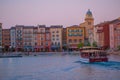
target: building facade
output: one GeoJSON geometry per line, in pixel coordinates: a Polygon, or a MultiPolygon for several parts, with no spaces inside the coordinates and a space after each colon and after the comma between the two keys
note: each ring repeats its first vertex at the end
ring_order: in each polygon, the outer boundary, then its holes
{"type": "Polygon", "coordinates": [[[50,28],[48,27],[46,27],[45,32],[45,50],[46,52],[50,52],[51,50],[51,37],[50,28]]]}
{"type": "Polygon", "coordinates": [[[103,22],[105,23],[101,23],[95,26],[94,31],[95,32],[94,35],[95,38],[94,38],[97,43],[97,46],[100,47],[104,47],[102,48],[106,49],[110,47],[110,43],[109,30],[109,23],[111,22],[103,22]]]}
{"type": "Polygon", "coordinates": [[[35,52],[38,52],[39,51],[38,42],[37,44],[38,34],[38,29],[39,28],[35,27],[33,29],[33,47],[35,52]]]}
{"type": "Polygon", "coordinates": [[[62,27],[64,26],[59,25],[55,25],[50,27],[51,37],[51,50],[54,51],[62,51],[62,27]]]}
{"type": "Polygon", "coordinates": [[[62,33],[62,47],[63,51],[66,51],[67,49],[67,28],[63,28],[62,33]]]}
{"type": "Polygon", "coordinates": [[[11,51],[15,51],[16,45],[16,28],[15,27],[11,27],[10,30],[10,35],[11,47],[10,45],[11,51]]]}
{"type": "Polygon", "coordinates": [[[72,25],[74,26],[67,27],[67,42],[68,50],[71,51],[76,50],[80,50],[78,49],[78,45],[80,42],[84,43],[84,36],[85,32],[84,31],[84,27],[81,27],[77,25],[72,25]]]}
{"type": "Polygon", "coordinates": [[[3,29],[2,32],[2,44],[3,50],[4,52],[9,51],[10,51],[10,29],[3,29]]]}
{"type": "Polygon", "coordinates": [[[24,26],[23,29],[23,45],[24,51],[28,51],[26,52],[33,51],[34,50],[33,45],[34,47],[33,34],[33,30],[34,26],[24,26]]]}
{"type": "Polygon", "coordinates": [[[45,30],[46,26],[44,25],[38,25],[38,41],[37,39],[38,43],[39,49],[40,52],[44,52],[45,50],[45,30]]]}
{"type": "Polygon", "coordinates": [[[16,51],[24,51],[23,46],[23,29],[24,25],[17,25],[15,26],[16,28],[16,51]]]}
{"type": "Polygon", "coordinates": [[[87,46],[89,42],[91,45],[91,47],[94,41],[94,19],[91,11],[90,10],[89,8],[88,10],[85,17],[85,22],[80,24],[80,26],[85,28],[85,38],[84,45],[87,46]]]}
{"type": "Polygon", "coordinates": [[[0,52],[2,52],[2,23],[0,23],[0,52]]]}
{"type": "Polygon", "coordinates": [[[109,28],[110,32],[109,30],[110,38],[110,48],[114,50],[115,48],[115,50],[119,48],[117,47],[120,46],[120,18],[116,19],[112,21],[111,20],[110,26],[110,30],[109,28]]]}

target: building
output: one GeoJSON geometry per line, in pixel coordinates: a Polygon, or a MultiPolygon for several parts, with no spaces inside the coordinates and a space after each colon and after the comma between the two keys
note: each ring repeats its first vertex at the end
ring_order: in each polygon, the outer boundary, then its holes
{"type": "Polygon", "coordinates": [[[67,49],[67,28],[63,28],[62,33],[62,47],[63,51],[66,51],[67,49]]]}
{"type": "Polygon", "coordinates": [[[51,28],[47,27],[45,29],[45,50],[46,52],[50,52],[51,50],[51,36],[50,29],[51,28]]]}
{"type": "Polygon", "coordinates": [[[69,51],[78,50],[80,49],[78,49],[78,45],[80,42],[84,43],[84,36],[85,32],[84,31],[84,27],[81,27],[77,25],[72,25],[74,26],[67,27],[67,44],[69,51]]]}
{"type": "Polygon", "coordinates": [[[109,30],[109,22],[110,24],[109,20],[108,22],[101,23],[96,25],[94,28],[94,39],[97,43],[98,48],[99,47],[104,47],[102,48],[106,49],[110,47],[110,43],[109,30]]]}
{"type": "Polygon", "coordinates": [[[52,46],[51,44],[51,50],[54,51],[62,51],[62,30],[63,26],[59,25],[54,25],[50,27],[51,38],[51,42],[52,46]]]}
{"type": "Polygon", "coordinates": [[[117,47],[120,46],[120,18],[116,19],[112,21],[111,20],[109,32],[110,36],[110,48],[114,50],[115,48],[115,50],[119,48],[117,47]]]}
{"type": "Polygon", "coordinates": [[[11,44],[10,39],[10,29],[3,29],[2,32],[2,44],[3,50],[4,52],[9,51],[10,51],[10,42],[11,44]]]}
{"type": "Polygon", "coordinates": [[[33,45],[34,43],[33,47],[35,52],[38,52],[39,51],[39,47],[37,42],[38,36],[38,27],[34,27],[33,30],[33,45]]]}
{"type": "Polygon", "coordinates": [[[24,50],[23,47],[23,29],[24,25],[18,25],[14,26],[16,27],[16,51],[23,51],[24,50]]]}
{"type": "Polygon", "coordinates": [[[45,30],[46,26],[44,25],[38,25],[38,40],[37,38],[38,43],[37,41],[39,47],[39,51],[43,52],[44,50],[45,52],[45,45],[46,47],[45,40],[45,30]]]}
{"type": "Polygon", "coordinates": [[[11,51],[15,51],[16,45],[16,28],[15,27],[11,27],[10,30],[10,35],[11,47],[10,45],[11,51]]]}
{"type": "Polygon", "coordinates": [[[0,23],[0,52],[2,52],[2,23],[0,23]]]}
{"type": "Polygon", "coordinates": [[[87,46],[89,42],[91,45],[92,45],[94,41],[94,19],[91,11],[90,10],[89,8],[88,10],[85,17],[85,22],[81,23],[80,25],[81,27],[85,27],[85,38],[84,45],[87,46]]]}
{"type": "Polygon", "coordinates": [[[33,34],[33,30],[34,26],[24,26],[23,29],[23,37],[22,35],[23,39],[23,45],[24,51],[30,52],[28,51],[34,51],[33,45],[34,47],[33,34]]]}

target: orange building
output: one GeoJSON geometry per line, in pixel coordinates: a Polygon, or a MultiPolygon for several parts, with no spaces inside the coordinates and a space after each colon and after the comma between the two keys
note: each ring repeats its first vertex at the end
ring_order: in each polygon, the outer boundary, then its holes
{"type": "Polygon", "coordinates": [[[84,43],[84,27],[81,27],[77,25],[72,25],[74,26],[67,27],[67,44],[68,48],[70,51],[77,50],[78,50],[78,45],[80,42],[84,43]]]}
{"type": "Polygon", "coordinates": [[[2,46],[4,50],[2,51],[9,51],[10,47],[10,29],[3,29],[2,32],[2,46]]]}
{"type": "Polygon", "coordinates": [[[39,51],[42,51],[40,52],[45,51],[45,30],[46,26],[44,25],[38,25],[38,34],[37,41],[39,49],[39,51]]]}

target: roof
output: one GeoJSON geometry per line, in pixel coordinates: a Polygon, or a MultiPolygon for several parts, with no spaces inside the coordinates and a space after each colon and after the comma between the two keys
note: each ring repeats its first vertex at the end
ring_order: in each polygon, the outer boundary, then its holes
{"type": "Polygon", "coordinates": [[[54,25],[50,26],[50,28],[63,28],[63,26],[61,25],[54,25]]]}

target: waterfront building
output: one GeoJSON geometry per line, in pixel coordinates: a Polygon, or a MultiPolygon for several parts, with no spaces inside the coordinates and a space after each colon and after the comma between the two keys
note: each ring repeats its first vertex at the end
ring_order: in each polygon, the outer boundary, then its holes
{"type": "Polygon", "coordinates": [[[16,27],[16,51],[23,51],[23,29],[24,25],[18,25],[14,26],[16,27]]]}
{"type": "Polygon", "coordinates": [[[110,48],[112,49],[116,49],[114,50],[118,49],[118,46],[120,46],[120,18],[116,19],[112,21],[111,20],[110,26],[110,30],[109,28],[110,32],[109,30],[110,38],[110,48]]]}
{"type": "Polygon", "coordinates": [[[2,23],[0,23],[0,52],[2,52],[2,23]]]}
{"type": "Polygon", "coordinates": [[[89,8],[88,10],[85,17],[85,22],[81,23],[80,26],[85,28],[85,38],[84,45],[88,45],[89,42],[91,45],[92,45],[94,41],[94,19],[91,11],[90,10],[89,8]]]}
{"type": "Polygon", "coordinates": [[[24,26],[23,29],[23,45],[24,51],[28,51],[27,52],[29,51],[33,51],[34,47],[33,49],[34,44],[33,37],[33,30],[34,26],[24,26]]]}
{"type": "Polygon", "coordinates": [[[94,39],[97,44],[98,47],[103,47],[105,49],[109,48],[110,44],[109,30],[109,23],[111,22],[108,21],[106,22],[105,22],[98,24],[94,27],[94,39]]]}
{"type": "Polygon", "coordinates": [[[11,27],[10,30],[10,35],[11,47],[10,45],[11,51],[15,51],[16,45],[16,28],[15,27],[11,27]]]}
{"type": "Polygon", "coordinates": [[[63,28],[62,33],[62,47],[63,51],[66,51],[67,49],[67,28],[63,28]]]}
{"type": "Polygon", "coordinates": [[[46,26],[44,25],[38,25],[38,40],[37,38],[38,43],[37,41],[39,47],[39,51],[43,52],[44,50],[45,52],[45,44],[46,46],[45,41],[45,30],[46,26]]]}
{"type": "Polygon", "coordinates": [[[51,38],[51,50],[54,51],[62,51],[62,30],[63,26],[61,25],[52,25],[54,26],[50,26],[51,38]]]}
{"type": "Polygon", "coordinates": [[[10,29],[3,29],[2,32],[2,43],[3,51],[9,51],[10,49],[10,29]]]}
{"type": "Polygon", "coordinates": [[[72,25],[74,26],[67,27],[67,44],[69,51],[78,50],[80,49],[78,49],[78,45],[81,41],[81,43],[84,43],[84,33],[85,35],[84,31],[84,27],[81,27],[77,25],[72,25]]]}
{"type": "Polygon", "coordinates": [[[50,29],[51,28],[47,27],[45,29],[45,50],[46,52],[50,52],[51,50],[51,36],[50,29]]]}
{"type": "Polygon", "coordinates": [[[34,27],[33,30],[33,47],[35,52],[38,52],[39,51],[38,42],[37,44],[38,34],[38,27],[34,27]]]}

